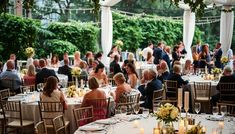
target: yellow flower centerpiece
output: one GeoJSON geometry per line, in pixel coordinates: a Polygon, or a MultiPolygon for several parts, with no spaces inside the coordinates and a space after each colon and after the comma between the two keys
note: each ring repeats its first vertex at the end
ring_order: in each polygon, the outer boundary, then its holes
{"type": "Polygon", "coordinates": [[[206,132],[206,131],[203,127],[202,125],[201,127],[200,121],[198,124],[192,127],[191,126],[191,130],[190,128],[186,133],[187,134],[205,134],[206,132]]]}
{"type": "Polygon", "coordinates": [[[71,85],[73,86],[68,87],[67,92],[67,97],[74,97],[78,96],[76,92],[76,89],[75,85],[71,85]]]}
{"type": "Polygon", "coordinates": [[[219,80],[220,76],[220,75],[222,72],[223,71],[219,68],[213,68],[211,72],[214,74],[214,80],[219,80]]]}
{"type": "Polygon", "coordinates": [[[228,57],[224,56],[221,58],[221,63],[223,64],[227,64],[229,61],[228,57]]]}
{"type": "Polygon", "coordinates": [[[165,130],[166,130],[168,134],[174,134],[174,128],[172,122],[176,121],[178,120],[179,112],[178,108],[173,105],[169,103],[164,104],[166,105],[161,105],[159,109],[158,107],[158,109],[153,115],[159,120],[164,122],[164,124],[163,128],[165,128],[165,130]]]}
{"type": "Polygon", "coordinates": [[[33,48],[31,47],[27,47],[25,51],[26,56],[28,57],[32,57],[33,56],[35,52],[33,48]]]}
{"type": "Polygon", "coordinates": [[[79,77],[82,71],[81,68],[77,67],[74,67],[71,71],[72,76],[75,77],[79,77]]]}

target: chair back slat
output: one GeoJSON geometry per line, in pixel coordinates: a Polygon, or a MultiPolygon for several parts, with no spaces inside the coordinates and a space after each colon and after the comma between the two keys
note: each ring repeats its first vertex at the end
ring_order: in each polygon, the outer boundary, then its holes
{"type": "Polygon", "coordinates": [[[208,99],[206,100],[210,100],[211,94],[211,82],[194,82],[194,87],[195,99],[198,99],[200,97],[204,97],[208,99]]]}
{"type": "Polygon", "coordinates": [[[3,100],[7,100],[10,96],[10,89],[9,88],[7,89],[0,90],[0,99],[3,100]]]}
{"type": "Polygon", "coordinates": [[[60,116],[55,117],[52,121],[54,129],[55,134],[67,134],[66,129],[65,121],[63,115],[58,115],[60,116]]]}
{"type": "Polygon", "coordinates": [[[163,99],[164,91],[164,89],[159,89],[161,90],[155,90],[153,93],[153,101],[152,99],[153,105],[153,110],[154,108],[159,106],[159,102],[163,99]]]}
{"type": "Polygon", "coordinates": [[[47,134],[47,130],[45,126],[45,122],[43,121],[41,121],[37,123],[34,128],[35,134],[47,134]]]}
{"type": "Polygon", "coordinates": [[[35,85],[27,85],[25,86],[20,86],[21,93],[27,92],[28,89],[30,92],[36,91],[35,90],[35,85]]]}
{"type": "Polygon", "coordinates": [[[219,83],[218,85],[218,89],[220,93],[220,97],[219,101],[222,102],[228,101],[235,102],[234,98],[235,96],[235,83],[219,83]]]}
{"type": "Polygon", "coordinates": [[[219,108],[219,113],[221,113],[221,106],[226,106],[227,110],[228,111],[226,111],[228,116],[235,116],[235,104],[233,103],[234,104],[228,103],[217,103],[217,105],[219,108]]]}
{"type": "Polygon", "coordinates": [[[84,107],[78,108],[73,110],[75,119],[77,126],[78,127],[84,125],[93,121],[93,106],[88,106],[90,107],[84,107]]]}
{"type": "Polygon", "coordinates": [[[166,98],[169,99],[176,100],[177,99],[177,95],[178,85],[177,81],[168,80],[164,80],[164,85],[166,92],[166,98]]]}

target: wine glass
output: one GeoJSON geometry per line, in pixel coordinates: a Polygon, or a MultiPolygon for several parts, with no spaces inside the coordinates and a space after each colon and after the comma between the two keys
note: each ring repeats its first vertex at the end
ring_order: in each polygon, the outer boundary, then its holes
{"type": "Polygon", "coordinates": [[[221,106],[221,115],[224,116],[225,116],[225,115],[227,111],[227,107],[225,106],[221,106]]]}
{"type": "Polygon", "coordinates": [[[197,114],[200,112],[201,108],[201,104],[199,103],[195,103],[194,109],[197,114]]]}
{"type": "Polygon", "coordinates": [[[212,111],[213,115],[218,115],[218,107],[217,106],[213,106],[213,107],[212,111]]]}

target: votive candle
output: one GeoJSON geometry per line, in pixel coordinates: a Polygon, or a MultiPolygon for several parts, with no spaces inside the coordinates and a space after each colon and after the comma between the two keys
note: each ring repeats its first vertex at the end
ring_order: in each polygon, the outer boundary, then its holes
{"type": "Polygon", "coordinates": [[[144,134],[144,128],[140,128],[140,134],[144,134]]]}
{"type": "Polygon", "coordinates": [[[183,92],[182,88],[178,88],[178,107],[181,108],[182,108],[182,90],[183,92]]]}
{"type": "Polygon", "coordinates": [[[133,122],[134,128],[137,128],[139,126],[139,122],[136,120],[133,122]]]}
{"type": "Polygon", "coordinates": [[[185,92],[184,101],[184,108],[186,112],[189,110],[189,92],[185,92]]]}

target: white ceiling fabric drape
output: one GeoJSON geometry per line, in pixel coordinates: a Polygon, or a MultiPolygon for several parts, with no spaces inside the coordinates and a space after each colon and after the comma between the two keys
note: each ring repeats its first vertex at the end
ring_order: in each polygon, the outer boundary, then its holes
{"type": "Polygon", "coordinates": [[[113,33],[113,22],[111,8],[109,7],[111,7],[121,1],[122,0],[105,0],[100,2],[101,8],[101,41],[103,53],[102,62],[105,66],[109,66],[109,61],[110,61],[109,57],[107,57],[108,54],[111,49],[112,45],[113,33]]]}
{"type": "Polygon", "coordinates": [[[182,1],[179,3],[179,7],[183,9],[184,9],[183,20],[183,42],[185,46],[186,52],[187,50],[187,55],[185,57],[188,59],[192,60],[192,55],[191,48],[194,35],[195,29],[195,13],[191,12],[190,7],[182,1]]]}
{"type": "Polygon", "coordinates": [[[185,46],[186,52],[187,50],[187,55],[185,57],[188,59],[192,60],[192,53],[191,48],[194,35],[195,29],[195,13],[191,12],[191,10],[184,10],[183,21],[183,41],[185,46]]]}
{"type": "MultiPolygon", "coordinates": [[[[227,55],[228,48],[229,49],[230,49],[232,41],[233,33],[234,17],[234,13],[233,11],[229,12],[227,12],[221,11],[220,26],[220,41],[222,45],[223,56],[227,55]]],[[[224,6],[224,10],[225,9],[231,10],[232,6],[224,6]]]]}

